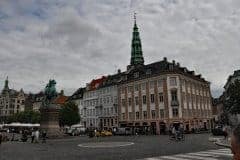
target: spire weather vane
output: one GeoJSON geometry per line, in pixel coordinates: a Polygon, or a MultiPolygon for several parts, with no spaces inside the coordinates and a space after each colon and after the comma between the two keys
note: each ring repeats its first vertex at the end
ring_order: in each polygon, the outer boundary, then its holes
{"type": "Polygon", "coordinates": [[[134,21],[136,24],[136,12],[134,12],[134,21]]]}

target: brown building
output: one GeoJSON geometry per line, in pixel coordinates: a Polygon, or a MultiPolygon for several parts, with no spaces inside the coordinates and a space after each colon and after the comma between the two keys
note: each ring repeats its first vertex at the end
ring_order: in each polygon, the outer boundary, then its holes
{"type": "Polygon", "coordinates": [[[121,126],[126,126],[134,128],[134,130],[139,130],[145,132],[150,131],[154,134],[158,134],[166,132],[171,125],[175,125],[177,126],[182,123],[187,131],[201,128],[208,129],[211,127],[210,121],[212,117],[212,106],[210,88],[210,83],[201,77],[201,75],[195,75],[194,71],[189,71],[186,67],[181,67],[179,63],[174,63],[176,61],[168,62],[166,57],[161,61],[145,65],[144,64],[144,60],[142,52],[140,37],[137,26],[135,21],[133,32],[131,58],[131,62],[126,71],[121,73],[121,80],[118,86],[118,102],[119,124],[121,126]]]}
{"type": "MultiPolygon", "coordinates": [[[[31,102],[32,110],[35,111],[40,112],[40,108],[42,107],[42,104],[44,100],[45,96],[44,92],[40,91],[42,92],[40,92],[36,94],[31,94],[31,102]]],[[[53,101],[53,103],[60,107],[67,101],[68,98],[69,97],[64,95],[64,91],[62,89],[61,91],[53,101]]]]}

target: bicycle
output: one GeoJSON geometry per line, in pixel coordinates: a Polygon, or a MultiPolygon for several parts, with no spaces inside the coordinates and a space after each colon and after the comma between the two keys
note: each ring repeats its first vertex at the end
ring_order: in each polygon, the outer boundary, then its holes
{"type": "Polygon", "coordinates": [[[185,139],[185,135],[182,133],[171,134],[173,133],[169,134],[169,139],[171,140],[180,141],[184,141],[185,139]]]}

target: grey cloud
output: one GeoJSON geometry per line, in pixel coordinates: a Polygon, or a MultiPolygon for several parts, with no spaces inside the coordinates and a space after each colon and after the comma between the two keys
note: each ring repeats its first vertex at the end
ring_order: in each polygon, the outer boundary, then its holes
{"type": "Polygon", "coordinates": [[[239,44],[240,38],[240,13],[239,9],[240,3],[236,0],[224,1],[226,0],[212,1],[204,0],[200,1],[184,0],[150,0],[142,1],[138,0],[104,1],[89,1],[85,0],[79,1],[66,1],[62,0],[58,1],[34,1],[28,0],[19,2],[19,4],[14,4],[9,1],[0,1],[0,11],[6,15],[4,19],[0,19],[0,67],[1,89],[5,76],[9,75],[11,84],[18,89],[22,88],[27,91],[37,92],[43,88],[47,82],[49,78],[56,78],[58,89],[65,89],[68,94],[72,93],[77,88],[84,85],[92,79],[104,75],[115,73],[118,67],[124,70],[129,63],[133,20],[133,12],[137,11],[137,21],[139,28],[142,41],[143,51],[146,63],[157,61],[166,56],[170,60],[174,59],[190,69],[194,70],[211,82],[212,91],[214,96],[220,95],[223,89],[222,88],[229,74],[240,67],[239,64],[240,59],[239,52],[240,48],[239,44]]]}

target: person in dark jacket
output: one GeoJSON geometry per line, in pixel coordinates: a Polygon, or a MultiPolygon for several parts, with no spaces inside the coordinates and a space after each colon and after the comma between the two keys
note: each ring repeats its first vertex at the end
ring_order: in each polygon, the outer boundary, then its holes
{"type": "Polygon", "coordinates": [[[42,134],[42,143],[46,143],[46,135],[47,135],[46,131],[43,131],[42,134]]]}
{"type": "Polygon", "coordinates": [[[33,131],[32,129],[31,136],[31,143],[34,143],[35,133],[34,129],[33,131]]]}

